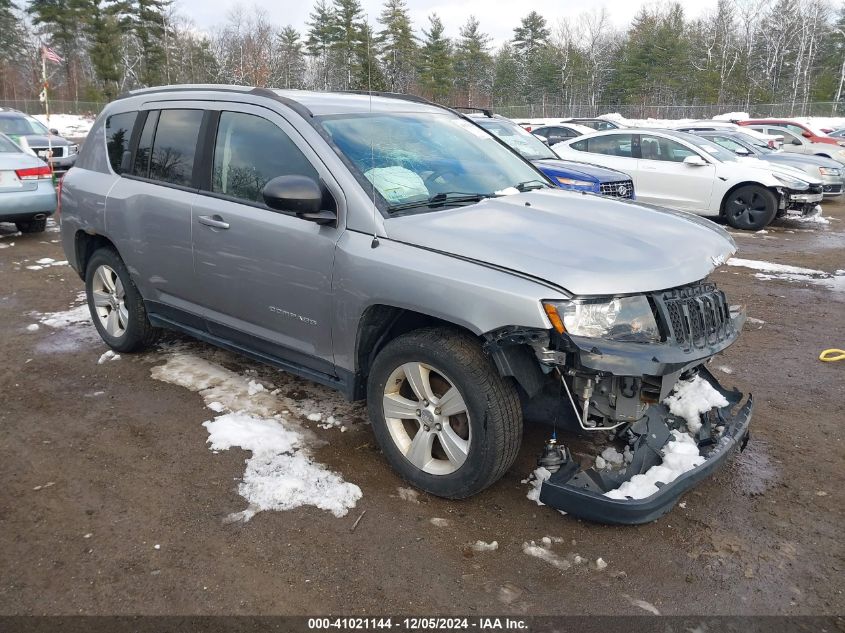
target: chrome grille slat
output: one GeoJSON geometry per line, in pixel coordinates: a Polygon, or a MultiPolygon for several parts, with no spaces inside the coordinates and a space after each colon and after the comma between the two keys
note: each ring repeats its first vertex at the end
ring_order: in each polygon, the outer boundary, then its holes
{"type": "Polygon", "coordinates": [[[634,188],[632,179],[620,181],[600,183],[600,194],[610,197],[630,199],[634,197],[634,188]],[[620,187],[624,187],[624,193],[620,193],[620,187]]]}
{"type": "Polygon", "coordinates": [[[733,333],[730,317],[730,312],[725,295],[712,284],[702,283],[665,291],[654,296],[654,300],[663,319],[667,335],[678,343],[684,350],[702,349],[722,342],[733,333]]]}

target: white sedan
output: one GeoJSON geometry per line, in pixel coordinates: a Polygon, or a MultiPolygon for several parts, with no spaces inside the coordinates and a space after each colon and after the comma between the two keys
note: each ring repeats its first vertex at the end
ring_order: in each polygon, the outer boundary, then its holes
{"type": "Polygon", "coordinates": [[[771,165],[761,161],[738,161],[734,154],[700,137],[682,132],[665,130],[628,130],[598,132],[554,145],[552,149],[562,158],[591,163],[625,172],[633,178],[638,200],[708,216],[722,216],[735,229],[759,230],[769,224],[775,217],[791,212],[808,215],[823,198],[821,181],[791,168],[771,165]]]}

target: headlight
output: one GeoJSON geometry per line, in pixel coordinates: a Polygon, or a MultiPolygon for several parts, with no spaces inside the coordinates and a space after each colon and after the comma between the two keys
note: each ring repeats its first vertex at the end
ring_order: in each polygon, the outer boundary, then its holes
{"type": "Polygon", "coordinates": [[[72,144],[74,145],[69,145],[68,148],[67,155],[73,155],[78,153],[79,146],[76,144],[72,144]]]}
{"type": "Polygon", "coordinates": [[[568,178],[562,177],[556,177],[556,180],[561,184],[570,186],[587,187],[594,187],[595,183],[590,181],[586,181],[568,178]]]}
{"type": "Polygon", "coordinates": [[[845,147],[845,141],[837,141],[837,144],[845,147]]]}
{"type": "Polygon", "coordinates": [[[822,175],[831,176],[838,176],[841,174],[840,169],[836,168],[828,167],[820,167],[819,170],[822,175]]]}
{"type": "Polygon", "coordinates": [[[660,340],[660,334],[650,304],[645,296],[638,296],[606,299],[574,300],[543,303],[544,309],[552,324],[559,333],[567,333],[577,336],[634,342],[656,342],[660,340]]]}
{"type": "Polygon", "coordinates": [[[786,175],[778,173],[773,173],[773,176],[784,185],[790,189],[801,190],[805,190],[809,188],[809,183],[805,181],[786,175]]]}

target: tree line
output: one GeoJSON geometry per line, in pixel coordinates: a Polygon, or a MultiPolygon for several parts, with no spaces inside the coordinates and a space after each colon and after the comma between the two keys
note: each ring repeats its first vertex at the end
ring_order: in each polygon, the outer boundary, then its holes
{"type": "Polygon", "coordinates": [[[379,15],[366,17],[359,0],[316,0],[303,32],[290,25],[275,25],[261,8],[232,8],[225,21],[210,32],[200,31],[167,0],[28,0],[20,7],[11,0],[0,0],[0,100],[31,99],[40,93],[40,43],[46,43],[64,59],[60,66],[50,65],[52,98],[79,101],[105,101],[135,87],[180,83],[228,83],[271,87],[328,90],[382,90],[415,94],[449,105],[499,108],[524,104],[588,105],[789,103],[796,112],[812,101],[845,101],[845,1],[837,6],[830,0],[719,0],[710,11],[691,20],[679,4],[672,2],[642,7],[626,29],[616,28],[604,8],[552,20],[532,10],[514,25],[512,38],[496,47],[478,19],[471,15],[455,34],[448,34],[439,16],[431,14],[424,25],[413,25],[405,0],[386,0],[379,15]]]}

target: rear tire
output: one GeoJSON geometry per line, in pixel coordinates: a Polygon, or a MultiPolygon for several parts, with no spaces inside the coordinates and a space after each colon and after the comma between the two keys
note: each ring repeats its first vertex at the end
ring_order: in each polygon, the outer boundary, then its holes
{"type": "Polygon", "coordinates": [[[450,328],[426,328],[405,334],[388,343],[375,359],[368,378],[368,407],[374,433],[388,461],[411,484],[436,496],[458,499],[474,495],[497,481],[510,467],[516,458],[522,438],[522,411],[515,386],[499,374],[491,359],[483,352],[479,343],[472,335],[450,328]]]}
{"type": "Polygon", "coordinates": [[[41,219],[17,222],[15,223],[16,227],[20,232],[25,234],[32,233],[37,233],[45,231],[47,221],[45,217],[41,219]]]}
{"type": "Polygon", "coordinates": [[[731,227],[742,230],[760,230],[769,224],[776,216],[778,209],[778,200],[774,193],[765,187],[758,185],[744,185],[730,192],[725,198],[722,205],[723,214],[727,222],[731,227]]]}
{"type": "Polygon", "coordinates": [[[141,295],[132,281],[126,266],[115,250],[107,247],[98,249],[91,257],[86,267],[85,283],[87,300],[93,323],[104,342],[115,351],[125,353],[141,351],[151,346],[158,337],[158,330],[150,324],[141,295]]]}

